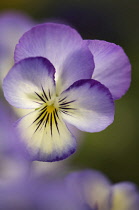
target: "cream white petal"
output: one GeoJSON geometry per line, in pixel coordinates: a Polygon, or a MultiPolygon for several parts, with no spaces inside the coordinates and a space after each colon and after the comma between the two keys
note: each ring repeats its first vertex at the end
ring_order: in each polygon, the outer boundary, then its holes
{"type": "Polygon", "coordinates": [[[33,160],[38,160],[51,162],[52,161],[57,161],[65,158],[72,154],[75,151],[76,147],[76,142],[74,136],[70,133],[62,119],[58,111],[55,111],[51,113],[46,112],[44,107],[41,112],[40,109],[39,109],[25,116],[25,117],[18,121],[16,126],[20,137],[23,141],[26,147],[28,152],[33,160]]]}

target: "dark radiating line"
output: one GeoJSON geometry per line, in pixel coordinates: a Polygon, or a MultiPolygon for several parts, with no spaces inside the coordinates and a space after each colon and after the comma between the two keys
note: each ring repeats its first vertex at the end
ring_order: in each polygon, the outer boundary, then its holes
{"type": "Polygon", "coordinates": [[[57,121],[56,117],[56,113],[54,112],[53,112],[55,123],[58,133],[60,134],[57,121]]]}
{"type": "Polygon", "coordinates": [[[45,120],[45,114],[43,117],[37,124],[38,125],[35,131],[36,132],[39,128],[43,122],[44,118],[45,120]]]}
{"type": "Polygon", "coordinates": [[[68,96],[65,97],[62,99],[58,101],[60,102],[64,101],[67,97],[68,96]]]}
{"type": "Polygon", "coordinates": [[[45,114],[40,120],[40,121],[35,124],[37,125],[41,122],[42,123],[46,116],[45,114]]]}
{"type": "Polygon", "coordinates": [[[48,102],[48,98],[42,86],[42,90],[45,97],[48,102]]]}
{"type": "Polygon", "coordinates": [[[41,124],[40,122],[39,124],[35,130],[34,133],[38,130],[41,124]]]}
{"type": "Polygon", "coordinates": [[[56,109],[55,108],[55,112],[58,119],[59,119],[59,117],[56,109]]]}
{"type": "Polygon", "coordinates": [[[47,124],[47,123],[49,120],[49,113],[48,113],[45,124],[45,128],[47,124]]]}
{"type": "Polygon", "coordinates": [[[50,119],[50,125],[51,135],[52,137],[52,114],[51,112],[50,119]]]}
{"type": "Polygon", "coordinates": [[[40,102],[32,101],[38,104],[42,105],[44,103],[38,103],[40,102]]]}
{"type": "Polygon", "coordinates": [[[77,110],[75,108],[71,108],[67,107],[68,108],[64,107],[59,107],[60,109],[69,110],[77,110]]]}
{"type": "Polygon", "coordinates": [[[68,115],[71,116],[73,115],[69,114],[69,112],[64,110],[60,111],[63,112],[63,113],[68,115]]]}
{"type": "Polygon", "coordinates": [[[40,96],[36,91],[35,93],[42,101],[46,103],[46,101],[41,97],[43,96],[40,96]]]}
{"type": "Polygon", "coordinates": [[[68,102],[62,103],[59,105],[62,106],[60,105],[64,106],[62,105],[67,105],[71,103],[76,101],[77,100],[73,100],[68,102]]]}
{"type": "Polygon", "coordinates": [[[39,115],[33,122],[33,123],[37,121],[44,113],[45,111],[46,113],[47,114],[46,110],[43,110],[39,115]]]}
{"type": "Polygon", "coordinates": [[[49,97],[51,100],[51,97],[50,90],[48,91],[49,93],[49,97]]]}
{"type": "Polygon", "coordinates": [[[45,106],[45,107],[39,110],[39,112],[45,110],[46,110],[47,106],[45,106]]]}
{"type": "Polygon", "coordinates": [[[60,104],[59,108],[64,107],[69,107],[70,105],[71,104],[63,105],[60,104]]]}

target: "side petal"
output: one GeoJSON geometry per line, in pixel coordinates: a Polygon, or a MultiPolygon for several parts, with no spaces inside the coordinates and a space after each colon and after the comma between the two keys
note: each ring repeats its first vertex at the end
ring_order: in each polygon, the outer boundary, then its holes
{"type": "Polygon", "coordinates": [[[139,208],[139,192],[136,187],[133,183],[123,182],[124,183],[115,184],[112,189],[113,190],[112,203],[112,210],[132,210],[138,210],[139,208]]]}
{"type": "Polygon", "coordinates": [[[113,100],[111,94],[107,88],[97,81],[91,79],[89,80],[80,80],[76,82],[60,95],[59,100],[59,107],[61,111],[62,115],[62,116],[68,123],[72,124],[82,131],[93,132],[98,132],[104,129],[113,122],[114,116],[114,105],[113,100]]]}
{"type": "Polygon", "coordinates": [[[35,58],[29,58],[25,59],[14,65],[5,78],[3,84],[3,88],[5,97],[10,104],[18,108],[29,108],[27,109],[35,108],[39,107],[43,101],[44,102],[45,102],[45,98],[42,102],[41,97],[43,97],[43,90],[48,91],[52,94],[53,94],[55,90],[54,77],[55,70],[51,63],[46,59],[41,57],[37,57],[35,58]]]}
{"type": "Polygon", "coordinates": [[[94,62],[92,54],[76,30],[68,26],[61,24],[49,23],[45,23],[47,24],[42,24],[35,27],[30,30],[23,35],[20,40],[16,47],[15,52],[15,63],[25,58],[30,57],[41,56],[47,58],[54,66],[56,70],[56,74],[55,76],[57,84],[57,92],[60,93],[76,81],[80,79],[87,79],[91,78],[93,72],[94,66],[94,62]]]}
{"type": "Polygon", "coordinates": [[[49,162],[61,160],[66,158],[76,151],[76,143],[75,139],[71,133],[70,133],[58,112],[55,115],[55,116],[51,114],[43,115],[39,119],[40,113],[39,109],[33,112],[32,112],[17,122],[16,127],[20,137],[25,144],[25,148],[26,147],[30,157],[32,160],[45,161],[49,162]]]}
{"type": "Polygon", "coordinates": [[[128,58],[125,53],[121,47],[115,44],[104,41],[94,40],[87,40],[86,43],[92,53],[94,57],[95,67],[94,72],[92,78],[98,81],[99,81],[107,87],[110,91],[112,95],[115,100],[120,98],[125,94],[128,89],[130,85],[131,77],[131,66],[128,58]]]}

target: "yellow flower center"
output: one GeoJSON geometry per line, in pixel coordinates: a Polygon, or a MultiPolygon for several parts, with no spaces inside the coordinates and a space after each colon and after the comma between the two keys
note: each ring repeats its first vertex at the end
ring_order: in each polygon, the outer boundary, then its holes
{"type": "Polygon", "coordinates": [[[51,105],[47,107],[47,111],[48,113],[52,113],[55,109],[54,105],[51,105]]]}

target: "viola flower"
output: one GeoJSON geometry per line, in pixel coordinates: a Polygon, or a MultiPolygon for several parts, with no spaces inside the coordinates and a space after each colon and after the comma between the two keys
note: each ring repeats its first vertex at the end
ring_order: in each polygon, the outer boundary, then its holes
{"type": "MultiPolygon", "coordinates": [[[[76,148],[76,143],[75,138],[70,132],[67,123],[72,124],[82,131],[93,132],[98,132],[104,129],[113,122],[114,114],[114,108],[113,97],[117,98],[122,96],[128,87],[130,79],[130,64],[127,57],[121,48],[112,44],[112,59],[108,49],[101,48],[98,42],[100,56],[104,57],[106,51],[106,62],[111,62],[103,67],[109,66],[107,70],[110,78],[116,77],[112,85],[108,79],[108,85],[109,89],[98,81],[91,78],[97,68],[98,54],[92,54],[92,49],[87,41],[83,41],[79,34],[73,29],[68,26],[60,24],[53,24],[47,23],[35,27],[24,34],[16,48],[15,53],[15,61],[17,62],[7,75],[4,81],[3,86],[5,96],[9,103],[17,108],[32,109],[33,111],[19,121],[16,126],[22,139],[25,141],[30,154],[33,159],[45,161],[55,161],[63,159],[75,152],[76,148]],[[112,90],[116,88],[118,89],[116,93],[112,90]]],[[[104,73],[104,79],[108,75],[104,73]]]]}
{"type": "Polygon", "coordinates": [[[91,209],[102,210],[138,210],[139,206],[139,192],[137,188],[134,183],[128,182],[124,182],[118,183],[113,185],[103,174],[97,171],[93,170],[85,170],[78,172],[74,172],[70,174],[66,177],[67,187],[71,190],[73,185],[75,190],[76,188],[76,195],[81,198],[80,199],[88,204],[91,209]]]}
{"type": "Polygon", "coordinates": [[[8,11],[0,14],[0,26],[1,30],[0,41],[0,64],[1,62],[0,69],[0,86],[2,82],[7,73],[12,66],[14,62],[13,58],[14,52],[15,47],[18,42],[19,38],[28,30],[34,25],[33,21],[27,16],[21,13],[12,11],[8,11]]]}
{"type": "MultiPolygon", "coordinates": [[[[3,85],[5,96],[12,105],[19,108],[23,108],[32,109],[33,111],[17,122],[17,125],[21,138],[25,141],[33,159],[47,161],[54,161],[66,158],[75,151],[76,145],[75,139],[68,129],[64,121],[65,121],[74,125],[81,130],[93,132],[99,131],[105,129],[113,121],[114,109],[113,101],[109,90],[98,82],[92,79],[80,80],[75,82],[67,89],[60,94],[56,93],[56,84],[54,78],[55,70],[53,66],[46,58],[38,57],[34,58],[27,58],[14,65],[4,80],[4,84],[3,85]]],[[[69,82],[67,77],[67,83],[69,82]]]]}

